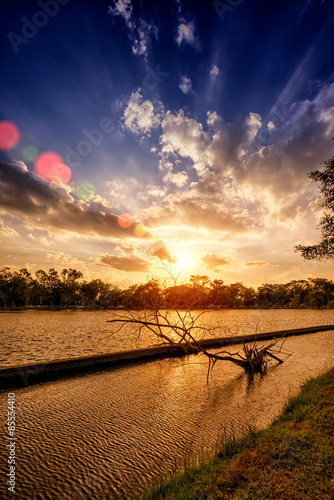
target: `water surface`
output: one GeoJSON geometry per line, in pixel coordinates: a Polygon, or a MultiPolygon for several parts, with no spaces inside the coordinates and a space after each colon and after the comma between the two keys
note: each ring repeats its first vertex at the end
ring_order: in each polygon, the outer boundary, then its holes
{"type": "MultiPolygon", "coordinates": [[[[193,355],[186,359],[168,359],[40,384],[16,390],[17,410],[17,498],[21,500],[68,499],[97,499],[104,488],[109,488],[113,499],[129,499],[152,484],[161,475],[182,468],[186,460],[192,460],[214,452],[217,441],[222,434],[240,433],[245,425],[254,424],[259,428],[266,426],[280,410],[288,397],[295,394],[303,381],[326,370],[334,364],[334,330],[286,339],[285,347],[293,354],[280,366],[271,365],[264,376],[256,376],[251,383],[240,368],[227,362],[217,363],[210,384],[206,384],[207,365],[202,358],[193,355]]],[[[3,446],[0,452],[1,498],[8,498],[4,487],[7,470],[6,451],[3,446]]],[[[1,392],[1,414],[5,415],[7,393],[1,392]]]]}
{"type": "MultiPolygon", "coordinates": [[[[99,354],[142,348],[157,344],[158,340],[148,333],[142,334],[138,339],[138,333],[134,325],[128,325],[120,331],[116,333],[117,326],[106,322],[116,314],[111,311],[26,311],[15,313],[0,313],[0,367],[12,366],[99,354]]],[[[227,335],[250,334],[257,332],[265,332],[330,324],[334,324],[334,310],[228,310],[212,311],[201,317],[201,322],[212,327],[210,335],[216,337],[227,335]]]]}

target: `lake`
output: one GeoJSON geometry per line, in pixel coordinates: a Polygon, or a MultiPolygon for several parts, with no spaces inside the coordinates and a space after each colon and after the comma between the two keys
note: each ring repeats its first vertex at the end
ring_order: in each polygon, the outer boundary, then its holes
{"type": "MultiPolygon", "coordinates": [[[[284,346],[291,355],[280,365],[270,364],[265,374],[256,376],[251,381],[239,367],[227,362],[216,363],[209,385],[206,381],[207,365],[204,359],[193,355],[183,359],[170,359],[121,367],[49,382],[15,390],[17,411],[17,498],[21,500],[64,499],[98,499],[101,492],[108,488],[112,499],[130,499],[149,486],[162,475],[182,468],[187,461],[195,461],[214,452],[217,443],[222,436],[241,433],[245,425],[252,424],[259,428],[266,426],[281,410],[287,398],[297,392],[300,386],[308,377],[317,375],[334,365],[334,330],[302,336],[288,338],[284,346]]],[[[132,340],[130,331],[123,332],[124,339],[109,334],[110,324],[104,322],[111,316],[108,312],[60,312],[28,311],[21,313],[1,313],[0,318],[2,336],[6,341],[0,358],[5,358],[4,365],[20,364],[28,361],[51,359],[140,347],[149,339],[132,340]],[[6,355],[11,356],[9,364],[6,355]]],[[[320,324],[334,324],[334,311],[282,310],[226,310],[210,312],[212,324],[225,325],[219,334],[254,333],[258,321],[258,332],[304,327],[320,324]]],[[[1,498],[8,498],[5,487],[7,468],[7,451],[3,446],[0,452],[1,498]]],[[[1,414],[6,415],[7,392],[0,391],[1,414]]]]}
{"type": "MultiPolygon", "coordinates": [[[[26,311],[22,312],[0,312],[0,367],[13,366],[62,359],[136,349],[157,344],[158,340],[154,336],[147,333],[138,338],[136,328],[132,325],[128,325],[121,331],[115,333],[117,327],[106,322],[115,316],[114,311],[26,311]]],[[[218,337],[228,335],[238,335],[307,327],[321,325],[334,324],[334,310],[262,310],[256,309],[248,310],[213,310],[201,317],[201,322],[212,327],[212,337],[218,337]]]]}

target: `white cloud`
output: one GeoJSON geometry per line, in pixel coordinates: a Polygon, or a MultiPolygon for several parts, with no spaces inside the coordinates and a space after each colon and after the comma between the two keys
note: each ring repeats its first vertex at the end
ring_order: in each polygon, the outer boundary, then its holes
{"type": "Polygon", "coordinates": [[[195,33],[196,29],[195,25],[192,21],[187,23],[183,18],[180,18],[179,23],[177,30],[176,41],[179,47],[183,43],[187,44],[191,46],[196,49],[200,48],[199,47],[199,41],[195,33]]]}
{"type": "Polygon", "coordinates": [[[168,180],[173,183],[178,187],[182,187],[186,184],[188,180],[188,176],[186,172],[184,171],[173,174],[172,173],[170,177],[168,180]]]}
{"type": "Polygon", "coordinates": [[[80,263],[78,259],[70,255],[63,253],[65,252],[59,252],[53,251],[51,252],[46,254],[46,260],[49,262],[54,262],[59,264],[63,264],[76,263],[74,264],[80,263]]]}
{"type": "Polygon", "coordinates": [[[327,124],[327,130],[326,135],[329,135],[333,133],[334,125],[334,106],[332,106],[322,110],[319,116],[319,121],[327,124]]]}
{"type": "Polygon", "coordinates": [[[219,69],[217,65],[212,65],[210,72],[210,75],[213,77],[217,77],[219,73],[219,69]]]}
{"type": "Polygon", "coordinates": [[[158,29],[152,22],[147,22],[141,18],[135,19],[133,15],[133,9],[131,0],[118,0],[114,2],[114,6],[108,6],[108,13],[114,17],[118,16],[122,17],[126,25],[128,32],[128,36],[131,42],[132,50],[135,55],[142,56],[147,60],[148,50],[148,46],[151,34],[157,39],[158,29]]]}
{"type": "Polygon", "coordinates": [[[248,231],[253,233],[275,227],[289,228],[293,231],[304,226],[305,217],[315,217],[307,207],[314,197],[315,187],[310,185],[307,173],[318,166],[320,161],[331,156],[332,141],[328,131],[333,131],[333,101],[334,85],[322,89],[314,99],[296,103],[283,117],[276,113],[275,127],[270,121],[262,128],[262,116],[252,111],[241,123],[227,123],[214,111],[207,112],[207,123],[203,125],[198,121],[187,116],[183,110],[166,112],[161,123],[162,132],[160,138],[160,167],[166,191],[164,196],[143,211],[143,217],[150,226],[169,224],[173,225],[184,224],[194,228],[203,227],[234,233],[248,231]],[[169,188],[172,183],[183,189],[175,197],[169,188]],[[267,131],[269,141],[262,135],[263,129],[267,131]],[[175,164],[179,172],[175,173],[175,164]]]}
{"type": "Polygon", "coordinates": [[[160,170],[162,170],[166,169],[167,171],[163,178],[163,182],[166,183],[170,182],[181,188],[182,187],[187,183],[188,179],[188,175],[186,171],[179,172],[175,173],[173,173],[173,165],[169,162],[164,165],[164,167],[163,168],[161,164],[160,166],[160,170]]]}
{"type": "Polygon", "coordinates": [[[261,116],[257,113],[249,113],[249,116],[246,122],[248,126],[248,136],[250,141],[252,141],[256,136],[258,132],[262,125],[262,123],[261,116]]]}
{"type": "Polygon", "coordinates": [[[28,238],[34,241],[36,241],[42,244],[42,245],[49,246],[50,244],[50,243],[45,236],[36,237],[31,233],[27,235],[28,238]]]}
{"type": "Polygon", "coordinates": [[[215,272],[220,270],[220,268],[229,264],[229,261],[222,257],[215,254],[209,253],[207,253],[201,257],[201,263],[205,268],[209,270],[213,270],[215,272]]]}
{"type": "Polygon", "coordinates": [[[19,236],[19,233],[14,229],[5,225],[3,221],[3,220],[0,219],[0,233],[2,236],[14,238],[19,236]]]}
{"type": "Polygon", "coordinates": [[[148,53],[148,46],[150,38],[150,33],[157,37],[158,31],[156,26],[152,23],[148,23],[141,19],[138,26],[136,28],[137,33],[137,37],[134,36],[132,42],[133,40],[132,50],[135,55],[144,56],[145,60],[148,53]]]}
{"type": "Polygon", "coordinates": [[[186,117],[183,110],[181,110],[176,114],[174,114],[169,111],[166,113],[162,122],[162,128],[163,132],[160,138],[162,146],[162,153],[176,153],[185,158],[188,157],[194,161],[194,166],[199,172],[203,172],[205,170],[206,158],[206,151],[208,144],[207,135],[203,130],[203,125],[193,119],[186,117]]]}
{"type": "Polygon", "coordinates": [[[126,128],[130,130],[137,135],[149,133],[153,128],[159,127],[162,116],[162,106],[159,102],[155,110],[153,103],[148,99],[144,101],[140,93],[140,89],[133,93],[132,94],[123,115],[124,124],[126,128]]]}
{"type": "Polygon", "coordinates": [[[114,7],[109,6],[108,8],[108,12],[110,15],[123,17],[128,27],[132,27],[132,17],[133,9],[132,5],[131,0],[116,0],[115,3],[114,7]]]}
{"type": "Polygon", "coordinates": [[[191,92],[192,92],[192,84],[191,80],[188,76],[184,75],[183,75],[180,82],[179,87],[183,93],[187,94],[191,92]]]}
{"type": "Polygon", "coordinates": [[[222,119],[217,113],[215,110],[214,112],[208,111],[207,114],[207,124],[210,128],[214,129],[215,127],[215,125],[217,125],[221,124],[223,120],[222,119]]]}

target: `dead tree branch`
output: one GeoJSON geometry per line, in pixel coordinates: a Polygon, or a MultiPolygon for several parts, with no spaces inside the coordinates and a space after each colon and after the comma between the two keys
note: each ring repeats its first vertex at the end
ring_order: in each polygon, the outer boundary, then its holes
{"type": "MultiPolygon", "coordinates": [[[[203,316],[210,311],[195,311],[196,297],[186,310],[180,310],[176,308],[161,309],[161,302],[150,299],[150,301],[143,299],[140,310],[115,313],[113,318],[107,322],[117,325],[117,333],[126,325],[133,325],[137,327],[138,337],[146,330],[155,336],[159,341],[159,345],[170,345],[179,347],[187,354],[198,353],[203,355],[209,360],[208,368],[207,381],[217,361],[229,361],[242,368],[248,373],[263,372],[266,368],[269,359],[275,359],[279,364],[283,362],[276,354],[282,352],[283,343],[278,347],[281,338],[276,338],[266,346],[259,346],[256,340],[250,343],[243,343],[242,352],[231,352],[224,350],[217,352],[210,352],[200,341],[205,337],[212,336],[212,331],[217,328],[203,323],[203,316]]],[[[177,283],[177,278],[172,279],[177,283]]]]}

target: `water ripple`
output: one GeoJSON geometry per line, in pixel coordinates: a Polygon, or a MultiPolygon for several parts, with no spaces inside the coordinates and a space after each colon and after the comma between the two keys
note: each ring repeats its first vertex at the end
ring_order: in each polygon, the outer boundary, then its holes
{"type": "MultiPolygon", "coordinates": [[[[334,358],[334,342],[333,331],[288,338],[285,344],[294,354],[281,365],[269,367],[265,376],[255,376],[251,382],[238,367],[228,363],[217,364],[210,385],[206,384],[206,365],[195,363],[196,358],[164,360],[41,384],[17,390],[17,499],[22,500],[52,499],[59,500],[88,499],[96,500],[105,488],[109,489],[113,499],[131,499],[160,476],[183,467],[185,462],[213,452],[219,439],[231,433],[239,434],[250,423],[262,428],[278,413],[287,397],[296,392],[301,382],[331,366],[334,358]]],[[[0,474],[6,474],[6,453],[3,447],[0,451],[0,474]]],[[[7,394],[1,392],[1,409],[6,405],[7,394]]],[[[8,498],[2,488],[0,498],[8,498]]]]}
{"type": "MultiPolygon", "coordinates": [[[[138,338],[134,325],[126,325],[122,331],[117,333],[113,329],[112,324],[106,322],[115,314],[111,311],[34,311],[30,310],[18,313],[0,312],[0,367],[12,366],[99,354],[143,348],[157,343],[156,338],[148,333],[138,338]]],[[[214,311],[202,316],[201,320],[207,327],[210,323],[213,337],[229,335],[248,334],[254,334],[256,327],[258,332],[276,331],[283,329],[289,329],[328,324],[334,324],[334,310],[228,310],[214,311]]]]}

